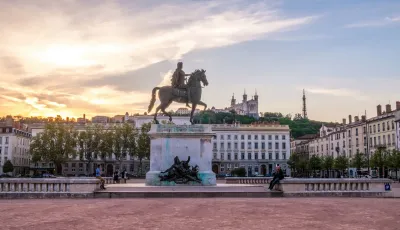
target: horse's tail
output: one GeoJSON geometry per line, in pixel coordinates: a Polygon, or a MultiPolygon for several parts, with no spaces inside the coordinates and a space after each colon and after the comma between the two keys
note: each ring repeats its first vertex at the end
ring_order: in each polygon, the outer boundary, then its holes
{"type": "Polygon", "coordinates": [[[160,87],[155,87],[154,89],[153,87],[152,93],[152,97],[150,103],[148,107],[148,112],[149,114],[152,109],[153,109],[156,99],[156,91],[160,89],[160,87]]]}

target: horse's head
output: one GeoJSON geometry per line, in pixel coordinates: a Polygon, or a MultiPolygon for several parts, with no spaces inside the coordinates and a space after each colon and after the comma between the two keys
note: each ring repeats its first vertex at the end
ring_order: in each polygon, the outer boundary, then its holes
{"type": "Polygon", "coordinates": [[[188,84],[194,84],[195,81],[202,82],[204,86],[206,86],[208,85],[208,81],[205,73],[206,71],[202,69],[200,70],[196,70],[192,73],[190,78],[189,79],[188,84]]]}

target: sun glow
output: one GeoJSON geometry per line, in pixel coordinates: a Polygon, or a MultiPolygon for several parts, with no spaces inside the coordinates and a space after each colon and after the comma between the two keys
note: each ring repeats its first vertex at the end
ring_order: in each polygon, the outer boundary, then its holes
{"type": "Polygon", "coordinates": [[[35,55],[38,59],[41,62],[63,67],[71,67],[73,66],[78,67],[95,65],[97,63],[88,57],[90,52],[86,47],[82,46],[60,45],[54,45],[47,48],[42,52],[37,52],[35,55]]]}

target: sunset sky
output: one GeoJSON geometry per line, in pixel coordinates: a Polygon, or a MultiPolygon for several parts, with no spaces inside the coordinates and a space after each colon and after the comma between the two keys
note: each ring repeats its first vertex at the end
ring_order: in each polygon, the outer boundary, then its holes
{"type": "MultiPolygon", "coordinates": [[[[307,92],[309,117],[314,120],[339,121],[348,114],[361,115],[366,109],[369,117],[375,114],[375,105],[400,102],[400,57],[400,1],[336,0],[284,0],[280,1],[210,0],[144,0],[140,1],[62,0],[53,1],[47,0],[0,0],[0,115],[48,116],[79,117],[84,113],[88,116],[99,115],[113,116],[118,114],[144,112],[149,104],[152,87],[168,84],[177,61],[183,61],[184,69],[187,73],[199,68],[206,69],[210,85],[203,89],[203,100],[210,107],[222,108],[228,106],[233,92],[239,102],[245,88],[250,98],[257,88],[261,112],[278,112],[295,114],[301,112],[302,88],[307,92]]],[[[177,108],[183,105],[175,104],[172,108],[177,108]]]]}

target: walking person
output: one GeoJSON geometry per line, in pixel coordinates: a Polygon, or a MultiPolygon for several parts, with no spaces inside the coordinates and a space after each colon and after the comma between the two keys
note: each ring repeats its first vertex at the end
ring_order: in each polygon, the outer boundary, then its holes
{"type": "Polygon", "coordinates": [[[274,171],[272,182],[271,180],[269,187],[269,190],[272,190],[276,184],[277,184],[282,180],[284,179],[284,175],[282,170],[281,170],[280,166],[277,166],[276,169],[275,173],[274,171]]]}
{"type": "Polygon", "coordinates": [[[101,169],[99,164],[96,169],[96,178],[100,180],[101,184],[100,182],[100,188],[103,190],[107,189],[105,187],[105,181],[101,176],[101,169]]]}

